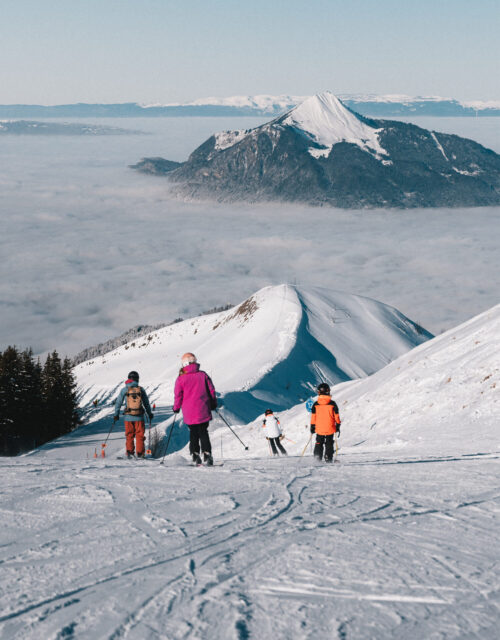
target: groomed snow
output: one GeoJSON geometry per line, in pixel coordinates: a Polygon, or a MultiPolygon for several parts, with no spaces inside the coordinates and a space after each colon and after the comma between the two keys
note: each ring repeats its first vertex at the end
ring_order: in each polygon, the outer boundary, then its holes
{"type": "Polygon", "coordinates": [[[378,160],[387,159],[388,154],[380,145],[378,134],[380,130],[367,125],[352,112],[348,110],[336,96],[329,92],[310,97],[288,114],[281,124],[291,126],[303,132],[320,147],[311,147],[309,151],[316,158],[328,156],[334,145],[343,142],[355,144],[364,150],[373,153],[378,160]]]}
{"type": "MultiPolygon", "coordinates": [[[[4,639],[122,638],[137,640],[147,638],[240,640],[247,638],[303,639],[360,638],[429,638],[497,640],[500,617],[499,560],[499,390],[500,305],[466,323],[418,347],[368,378],[334,387],[343,420],[338,465],[315,464],[310,456],[307,412],[303,404],[280,414],[290,458],[270,459],[259,422],[234,428],[249,448],[246,452],[220,420],[211,428],[215,462],[225,461],[224,466],[197,469],[187,466],[186,452],[179,452],[187,429],[176,425],[164,466],[157,461],[132,462],[115,459],[123,448],[123,426],[115,426],[113,452],[106,459],[87,457],[92,442],[99,450],[111,423],[108,415],[32,454],[14,459],[1,459],[0,600],[0,636],[4,639]]],[[[160,408],[158,418],[165,428],[171,424],[168,409],[160,408]]]]}

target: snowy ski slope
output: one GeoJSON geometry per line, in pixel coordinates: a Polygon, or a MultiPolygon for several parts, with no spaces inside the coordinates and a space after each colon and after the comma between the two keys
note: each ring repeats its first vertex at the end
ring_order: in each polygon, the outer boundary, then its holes
{"type": "MultiPolygon", "coordinates": [[[[343,453],[354,455],[366,449],[380,454],[407,455],[408,450],[414,455],[434,456],[481,454],[488,455],[500,449],[500,304],[406,353],[369,377],[340,384],[332,388],[332,396],[338,404],[342,422],[340,442],[343,453]]],[[[289,410],[278,414],[287,436],[297,444],[288,443],[287,447],[293,455],[301,453],[304,440],[309,431],[305,428],[309,418],[304,402],[289,410]]],[[[262,416],[248,425],[237,429],[237,434],[258,434],[262,416]]],[[[228,456],[240,456],[240,446],[229,438],[226,446],[228,456]]],[[[252,447],[252,455],[267,455],[267,442],[261,441],[259,445],[252,447]]]]}
{"type": "MultiPolygon", "coordinates": [[[[211,430],[215,459],[225,465],[210,469],[189,467],[181,447],[184,427],[174,427],[175,451],[165,462],[86,458],[91,441],[102,442],[111,420],[104,414],[73,434],[46,445],[32,455],[1,460],[0,597],[0,635],[1,639],[203,639],[237,640],[256,638],[327,640],[333,638],[407,639],[430,638],[496,640],[500,618],[498,533],[500,510],[499,463],[500,305],[406,353],[371,376],[337,385],[332,391],[340,406],[342,425],[338,465],[315,464],[306,445],[309,439],[308,416],[303,403],[279,414],[287,437],[288,458],[270,459],[258,420],[234,428],[250,449],[246,452],[226,427],[217,421],[211,430]]],[[[165,430],[171,423],[168,408],[162,407],[157,415],[165,430]]],[[[114,447],[123,447],[122,427],[116,429],[114,447]]],[[[310,313],[311,332],[320,337],[310,313]]]]}

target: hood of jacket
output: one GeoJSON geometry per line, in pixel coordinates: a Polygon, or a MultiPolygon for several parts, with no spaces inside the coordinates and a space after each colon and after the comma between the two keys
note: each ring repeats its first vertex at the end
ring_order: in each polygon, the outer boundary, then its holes
{"type": "Polygon", "coordinates": [[[196,373],[200,370],[200,366],[199,363],[193,363],[183,367],[183,370],[184,374],[196,373]]]}
{"type": "Polygon", "coordinates": [[[319,395],[317,400],[318,404],[323,405],[329,404],[331,400],[331,396],[329,395],[319,395]]]}
{"type": "Polygon", "coordinates": [[[137,381],[128,379],[128,380],[125,381],[125,384],[127,388],[135,387],[139,387],[140,386],[138,382],[137,381]]]}

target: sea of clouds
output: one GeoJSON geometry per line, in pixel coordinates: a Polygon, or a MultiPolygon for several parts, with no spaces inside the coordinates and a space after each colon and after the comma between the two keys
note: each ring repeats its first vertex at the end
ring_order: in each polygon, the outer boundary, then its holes
{"type": "MultiPolygon", "coordinates": [[[[142,130],[150,134],[118,137],[3,137],[0,146],[0,189],[2,277],[0,281],[0,348],[31,345],[37,354],[55,348],[69,355],[141,323],[153,324],[189,316],[228,302],[237,303],[262,286],[281,283],[317,284],[374,298],[392,305],[437,334],[499,302],[500,208],[348,211],[292,205],[226,205],[180,202],[170,198],[166,179],[138,174],[127,167],[147,155],[182,160],[215,130],[256,126],[262,121],[255,118],[168,118],[143,120],[91,120],[95,123],[142,130]]],[[[421,126],[468,136],[500,153],[500,118],[420,118],[414,120],[421,126]]]]}

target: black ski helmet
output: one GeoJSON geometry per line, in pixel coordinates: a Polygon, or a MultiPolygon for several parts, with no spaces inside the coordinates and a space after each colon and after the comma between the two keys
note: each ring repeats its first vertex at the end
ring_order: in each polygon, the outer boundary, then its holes
{"type": "Polygon", "coordinates": [[[322,383],[318,385],[317,390],[319,395],[330,395],[330,386],[326,383],[322,383]]]}
{"type": "Polygon", "coordinates": [[[128,379],[133,380],[137,382],[139,381],[139,376],[138,372],[134,371],[130,371],[128,375],[128,379]]]}
{"type": "Polygon", "coordinates": [[[274,414],[272,413],[274,412],[270,409],[266,409],[265,414],[266,415],[274,414]]]}

